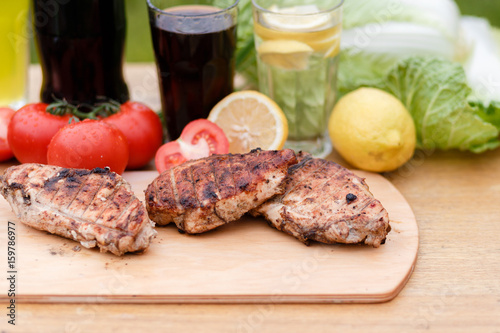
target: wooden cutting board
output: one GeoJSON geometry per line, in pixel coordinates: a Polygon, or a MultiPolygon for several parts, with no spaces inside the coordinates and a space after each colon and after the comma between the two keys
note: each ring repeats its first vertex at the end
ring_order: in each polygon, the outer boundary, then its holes
{"type": "MultiPolygon", "coordinates": [[[[248,217],[205,234],[193,236],[180,234],[174,226],[158,227],[158,235],[147,252],[119,257],[95,249],[77,248],[78,243],[24,226],[14,216],[9,205],[4,199],[0,198],[0,244],[0,265],[7,272],[7,221],[15,221],[16,235],[16,301],[29,302],[152,303],[156,302],[221,303],[290,303],[379,302],[391,300],[401,291],[413,271],[418,251],[418,230],[414,214],[405,199],[389,181],[377,174],[355,171],[359,175],[365,178],[372,192],[388,210],[392,228],[385,245],[375,248],[362,245],[325,245],[317,243],[306,246],[292,237],[272,228],[262,219],[248,217]]],[[[138,197],[143,200],[145,187],[157,176],[156,172],[125,172],[124,177],[130,181],[138,197]]],[[[0,280],[0,290],[8,290],[7,280],[0,280]]],[[[5,291],[0,297],[2,301],[8,300],[5,291]]]]}

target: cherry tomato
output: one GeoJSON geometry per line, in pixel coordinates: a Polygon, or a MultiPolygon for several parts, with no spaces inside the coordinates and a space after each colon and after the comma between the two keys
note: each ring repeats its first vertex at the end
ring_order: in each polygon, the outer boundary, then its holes
{"type": "Polygon", "coordinates": [[[223,130],[216,124],[206,119],[197,119],[187,124],[180,135],[180,139],[184,142],[193,145],[197,145],[200,140],[204,140],[207,142],[209,149],[209,155],[216,154],[226,154],[229,150],[229,142],[223,130]]]}
{"type": "Polygon", "coordinates": [[[183,163],[187,161],[187,158],[182,154],[179,142],[177,141],[171,141],[161,146],[157,152],[155,158],[155,163],[157,170],[161,173],[166,170],[170,169],[170,168],[183,163]]]}
{"type": "Polygon", "coordinates": [[[12,118],[8,128],[8,142],[13,153],[19,162],[24,163],[38,163],[47,164],[47,149],[50,141],[57,131],[69,123],[70,115],[58,116],[46,112],[47,103],[35,103],[26,105],[17,111],[12,118]]]}
{"type": "Polygon", "coordinates": [[[8,143],[7,139],[8,127],[11,120],[15,112],[9,108],[0,108],[0,162],[5,161],[10,159],[14,156],[12,151],[8,143]]]}
{"type": "Polygon", "coordinates": [[[121,130],[127,139],[129,147],[129,159],[127,169],[135,169],[143,167],[154,157],[156,152],[163,142],[163,130],[161,122],[157,114],[148,107],[140,103],[130,101],[121,105],[119,112],[102,120],[106,122],[114,125],[121,130]]]}
{"type": "Polygon", "coordinates": [[[227,154],[229,151],[229,142],[222,129],[212,122],[205,119],[199,119],[191,122],[184,128],[179,139],[165,144],[157,151],[155,158],[155,163],[157,170],[161,173],[176,165],[183,163],[188,160],[201,158],[209,156],[213,154],[227,154]]]}
{"type": "Polygon", "coordinates": [[[98,167],[108,167],[113,171],[120,174],[124,171],[127,165],[129,154],[128,146],[126,137],[119,129],[114,126],[99,120],[84,120],[64,127],[55,134],[48,147],[47,158],[49,164],[70,168],[79,168],[92,169],[98,167]]]}

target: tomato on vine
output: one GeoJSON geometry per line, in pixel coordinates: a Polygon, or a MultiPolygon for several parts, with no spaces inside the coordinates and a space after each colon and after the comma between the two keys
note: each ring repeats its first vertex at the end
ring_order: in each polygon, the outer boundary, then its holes
{"type": "MultiPolygon", "coordinates": [[[[154,157],[157,150],[162,144],[163,137],[162,126],[159,116],[152,110],[143,104],[136,102],[128,102],[121,104],[114,101],[110,101],[92,106],[88,105],[74,106],[63,100],[57,100],[49,105],[42,103],[28,104],[15,113],[8,128],[8,141],[15,157],[22,163],[50,163],[47,157],[49,143],[59,130],[71,123],[87,119],[91,119],[111,125],[123,134],[129,153],[126,167],[131,170],[143,167],[154,157]]],[[[85,131],[91,126],[76,126],[80,130],[85,131]]],[[[72,144],[78,144],[73,139],[72,144]]],[[[58,158],[51,161],[60,161],[58,158]]]]}

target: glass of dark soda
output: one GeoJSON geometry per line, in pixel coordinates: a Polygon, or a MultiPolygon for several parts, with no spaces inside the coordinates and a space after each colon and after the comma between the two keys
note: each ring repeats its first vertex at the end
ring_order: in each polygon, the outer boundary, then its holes
{"type": "Polygon", "coordinates": [[[126,29],[125,7],[124,0],[32,0],[32,20],[34,28],[35,41],[42,70],[43,80],[41,91],[41,101],[49,103],[55,99],[65,99],[72,104],[93,104],[111,99],[123,103],[129,99],[129,92],[123,76],[123,60],[126,29]]]}
{"type": "Polygon", "coordinates": [[[185,125],[191,121],[200,118],[206,118],[213,107],[222,99],[233,91],[234,70],[235,64],[236,31],[238,4],[238,0],[147,0],[149,11],[151,34],[154,48],[160,88],[161,102],[169,139],[174,140],[178,138],[185,125]]]}

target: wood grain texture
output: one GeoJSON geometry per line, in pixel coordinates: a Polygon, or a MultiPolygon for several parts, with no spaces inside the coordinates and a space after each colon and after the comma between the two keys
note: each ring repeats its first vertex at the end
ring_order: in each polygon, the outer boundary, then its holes
{"type": "MultiPolygon", "coordinates": [[[[119,257],[93,249],[74,250],[78,243],[15,223],[19,244],[17,248],[19,279],[22,283],[17,299],[21,302],[156,303],[173,302],[196,303],[259,303],[381,302],[395,298],[410,276],[417,255],[418,243],[418,231],[414,215],[403,197],[387,180],[379,175],[358,171],[358,175],[364,177],[371,190],[389,212],[392,228],[385,245],[378,248],[362,245],[325,245],[317,243],[306,246],[294,238],[272,228],[261,218],[244,217],[238,221],[201,235],[182,235],[172,226],[156,228],[159,233],[145,254],[127,254],[119,257]]],[[[159,174],[155,170],[124,173],[139,198],[144,200],[144,192],[148,184],[159,174]]],[[[0,220],[17,221],[6,201],[0,202],[0,220]]],[[[0,290],[7,290],[7,280],[0,281],[0,290]]],[[[0,235],[7,235],[6,227],[2,224],[0,235]]]]}
{"type": "MultiPolygon", "coordinates": [[[[13,327],[0,319],[0,331],[9,332],[161,332],[226,332],[239,333],[340,332],[347,333],[370,332],[396,333],[407,332],[500,333],[500,246],[498,240],[500,233],[500,149],[477,155],[460,152],[417,151],[413,159],[401,169],[382,175],[394,184],[407,200],[415,214],[419,229],[420,243],[417,264],[411,278],[399,295],[390,302],[373,304],[234,304],[228,305],[198,304],[19,304],[17,326],[13,327]]],[[[126,68],[129,86],[138,100],[143,100],[142,92],[158,102],[157,90],[141,82],[149,82],[150,75],[140,75],[154,71],[154,64],[129,64],[126,68]]],[[[41,81],[39,68],[33,67],[31,72],[32,100],[36,100],[41,81]]],[[[347,166],[337,154],[333,153],[328,158],[347,166]]],[[[8,162],[0,165],[1,170],[14,162],[8,162]]]]}

